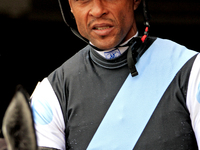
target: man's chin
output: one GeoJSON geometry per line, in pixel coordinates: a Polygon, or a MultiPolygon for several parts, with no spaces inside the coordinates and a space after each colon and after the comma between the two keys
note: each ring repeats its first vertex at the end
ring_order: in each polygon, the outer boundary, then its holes
{"type": "Polygon", "coordinates": [[[104,50],[108,50],[114,48],[112,45],[112,47],[110,46],[99,46],[93,45],[99,49],[104,50]]]}
{"type": "MultiPolygon", "coordinates": [[[[114,43],[110,42],[108,43],[104,41],[100,42],[92,42],[92,44],[96,47],[100,49],[105,50],[111,49],[117,46],[118,44],[119,43],[116,44],[113,42],[114,43]]],[[[108,39],[108,41],[109,41],[109,40],[108,39]]]]}

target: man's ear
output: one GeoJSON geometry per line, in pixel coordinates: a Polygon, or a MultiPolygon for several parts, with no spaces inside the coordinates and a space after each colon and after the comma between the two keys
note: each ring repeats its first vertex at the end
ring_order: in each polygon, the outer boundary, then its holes
{"type": "Polygon", "coordinates": [[[70,8],[71,13],[73,14],[73,10],[71,6],[71,0],[68,0],[68,1],[70,8]]]}
{"type": "Polygon", "coordinates": [[[134,10],[136,10],[141,2],[141,0],[134,0],[134,10]]]}

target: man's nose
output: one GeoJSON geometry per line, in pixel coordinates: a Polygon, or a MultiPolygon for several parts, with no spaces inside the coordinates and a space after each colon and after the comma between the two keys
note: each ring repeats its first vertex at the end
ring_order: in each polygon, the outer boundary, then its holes
{"type": "Polygon", "coordinates": [[[89,13],[90,15],[96,18],[99,18],[103,15],[108,13],[107,10],[106,10],[104,5],[106,5],[101,1],[103,0],[93,0],[93,4],[91,9],[89,13]]]}

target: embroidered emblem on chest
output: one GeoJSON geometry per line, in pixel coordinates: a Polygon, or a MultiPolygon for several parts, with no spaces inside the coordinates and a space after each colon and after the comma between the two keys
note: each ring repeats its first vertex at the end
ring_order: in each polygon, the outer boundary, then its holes
{"type": "Polygon", "coordinates": [[[113,50],[108,52],[104,52],[104,55],[106,59],[113,59],[121,55],[121,51],[120,53],[119,49],[115,49],[113,50]]]}

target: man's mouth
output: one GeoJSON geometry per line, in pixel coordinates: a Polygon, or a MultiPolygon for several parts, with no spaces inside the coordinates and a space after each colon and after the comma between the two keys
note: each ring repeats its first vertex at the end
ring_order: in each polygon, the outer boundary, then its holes
{"type": "Polygon", "coordinates": [[[99,36],[107,36],[111,33],[114,28],[115,27],[109,24],[97,24],[92,27],[94,28],[92,28],[94,33],[99,36]]]}
{"type": "Polygon", "coordinates": [[[109,27],[111,26],[106,26],[104,27],[94,27],[94,30],[103,30],[111,28],[109,27]]]}

